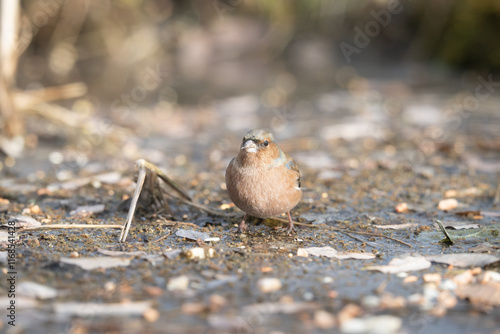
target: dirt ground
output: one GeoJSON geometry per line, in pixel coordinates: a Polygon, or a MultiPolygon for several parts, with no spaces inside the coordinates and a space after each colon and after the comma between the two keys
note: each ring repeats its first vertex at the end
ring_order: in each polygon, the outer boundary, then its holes
{"type": "MultiPolygon", "coordinates": [[[[153,109],[126,115],[121,127],[106,127],[102,118],[101,132],[78,134],[72,142],[63,134],[38,135],[38,144],[17,161],[4,161],[0,186],[0,211],[3,277],[15,270],[15,298],[7,297],[13,285],[4,278],[0,283],[2,310],[15,301],[15,327],[9,325],[10,318],[1,316],[0,326],[5,333],[346,333],[499,333],[500,313],[500,193],[500,128],[499,97],[492,94],[481,100],[471,91],[431,90],[411,93],[401,83],[364,81],[350,91],[336,91],[300,98],[285,108],[268,108],[254,94],[212,101],[203,106],[185,107],[166,112],[153,109]],[[304,193],[301,201],[291,214],[298,223],[295,233],[288,235],[281,230],[282,222],[274,219],[250,221],[248,233],[236,234],[236,227],[243,214],[232,206],[224,186],[224,168],[237,151],[243,134],[251,128],[271,128],[281,148],[295,158],[302,172],[304,193]],[[128,212],[120,203],[134,192],[134,160],[142,158],[156,164],[187,190],[194,202],[212,210],[212,214],[173,197],[172,188],[162,185],[172,212],[149,205],[137,212],[126,243],[118,243],[119,227],[94,228],[99,225],[122,225],[128,212]],[[48,229],[47,225],[90,224],[87,228],[48,229]],[[17,224],[16,241],[8,242],[8,223],[17,224]],[[9,244],[15,244],[15,263],[8,262],[9,244]],[[453,243],[446,239],[436,220],[444,225],[453,243]]],[[[28,120],[28,125],[36,134],[37,120],[28,120]]]]}

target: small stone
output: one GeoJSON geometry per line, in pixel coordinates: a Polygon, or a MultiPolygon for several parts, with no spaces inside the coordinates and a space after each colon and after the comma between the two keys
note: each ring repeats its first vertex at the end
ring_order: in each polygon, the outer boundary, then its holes
{"type": "Polygon", "coordinates": [[[341,325],[356,317],[360,316],[363,312],[362,308],[357,305],[353,304],[348,304],[342,308],[338,314],[338,320],[341,325]]]}
{"type": "Polygon", "coordinates": [[[268,266],[266,267],[261,267],[260,270],[262,273],[266,273],[274,271],[273,270],[273,268],[268,266]]]}
{"type": "Polygon", "coordinates": [[[216,312],[223,308],[227,303],[227,299],[224,297],[220,295],[216,294],[212,294],[209,298],[209,310],[212,312],[216,312]]]}
{"type": "Polygon", "coordinates": [[[155,286],[145,286],[143,289],[145,293],[146,293],[150,296],[154,297],[159,296],[161,296],[163,293],[164,292],[162,288],[155,286]]]}
{"type": "Polygon", "coordinates": [[[452,280],[455,284],[460,285],[465,285],[471,283],[473,279],[473,275],[471,270],[467,270],[462,273],[452,278],[452,280]]]}
{"type": "Polygon", "coordinates": [[[326,311],[322,310],[319,310],[314,313],[314,323],[316,327],[323,329],[328,329],[333,328],[336,324],[336,319],[334,315],[326,311]]]}
{"type": "Polygon", "coordinates": [[[377,308],[380,304],[380,298],[374,295],[369,295],[362,298],[361,303],[364,307],[371,308],[377,308]]]}
{"type": "Polygon", "coordinates": [[[484,284],[491,282],[500,282],[500,273],[492,271],[486,271],[483,276],[481,283],[484,284]]]}
{"type": "Polygon", "coordinates": [[[277,278],[262,278],[257,282],[257,286],[259,290],[263,293],[268,293],[276,291],[281,289],[282,285],[281,281],[277,278]]]}
{"type": "Polygon", "coordinates": [[[403,322],[401,318],[395,316],[389,315],[382,315],[378,316],[374,316],[367,318],[360,318],[352,319],[341,324],[341,332],[346,333],[361,333],[384,334],[397,333],[400,329],[403,322]]]}
{"type": "Polygon", "coordinates": [[[302,248],[298,248],[297,252],[297,256],[302,257],[307,257],[309,256],[308,252],[304,249],[302,248]]]}
{"type": "Polygon", "coordinates": [[[408,212],[408,207],[407,203],[404,202],[402,203],[397,204],[394,211],[397,213],[403,213],[408,212]]]}
{"type": "Polygon", "coordinates": [[[419,305],[422,304],[424,298],[422,294],[416,293],[416,294],[409,295],[407,299],[409,304],[415,305],[419,305]]]}
{"type": "Polygon", "coordinates": [[[148,308],[143,314],[144,319],[148,322],[154,322],[158,320],[160,316],[160,315],[159,311],[153,308],[148,308]]]}
{"type": "Polygon", "coordinates": [[[410,283],[414,283],[414,282],[418,281],[418,277],[414,275],[410,275],[412,276],[408,276],[404,278],[403,282],[406,284],[410,283]]]}
{"type": "Polygon", "coordinates": [[[322,280],[324,284],[330,284],[334,282],[334,279],[332,277],[328,276],[325,277],[324,276],[322,280]]]}
{"type": "Polygon", "coordinates": [[[333,299],[338,297],[338,292],[335,290],[330,290],[328,293],[328,297],[333,299]]]}
{"type": "Polygon", "coordinates": [[[445,211],[453,210],[453,209],[457,208],[458,204],[458,202],[456,199],[452,198],[448,198],[448,199],[441,200],[438,205],[438,209],[445,211]]]}
{"type": "Polygon", "coordinates": [[[423,277],[424,282],[429,283],[435,283],[439,284],[441,281],[442,276],[438,273],[426,273],[428,274],[424,274],[423,277]]]}
{"type": "Polygon", "coordinates": [[[206,308],[204,304],[200,303],[188,303],[190,302],[182,304],[181,309],[182,313],[189,315],[197,314],[203,312],[206,308]]]}
{"type": "Polygon", "coordinates": [[[80,256],[78,252],[74,251],[72,252],[71,252],[69,256],[71,257],[69,258],[78,258],[80,256]]]}
{"type": "Polygon", "coordinates": [[[174,277],[169,280],[167,284],[167,290],[172,291],[184,291],[188,288],[189,284],[189,278],[186,276],[177,276],[179,277],[174,277]]]}
{"type": "Polygon", "coordinates": [[[115,290],[116,288],[116,283],[112,282],[114,281],[109,281],[104,284],[104,289],[109,292],[111,292],[115,290]]]}
{"type": "Polygon", "coordinates": [[[406,299],[402,296],[392,296],[394,295],[388,293],[384,293],[381,298],[380,303],[380,307],[384,309],[401,309],[405,307],[406,305],[406,299]]]}

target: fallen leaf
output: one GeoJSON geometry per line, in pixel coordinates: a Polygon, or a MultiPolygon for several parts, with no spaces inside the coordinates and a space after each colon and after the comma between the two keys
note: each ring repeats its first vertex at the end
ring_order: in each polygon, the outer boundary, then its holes
{"type": "Polygon", "coordinates": [[[107,304],[103,303],[80,303],[76,302],[56,303],[53,305],[56,315],[68,317],[72,317],[74,316],[90,318],[95,317],[128,316],[142,316],[147,310],[151,308],[152,302],[150,301],[143,301],[141,302],[111,303],[107,304]]]}
{"type": "Polygon", "coordinates": [[[103,212],[105,208],[105,204],[96,204],[98,205],[80,206],[70,212],[70,216],[76,216],[85,217],[98,213],[103,212]]]}
{"type": "Polygon", "coordinates": [[[93,257],[71,258],[61,258],[60,261],[61,262],[78,266],[85,270],[91,270],[99,268],[105,269],[110,268],[121,266],[129,266],[130,264],[131,258],[119,257],[103,256],[101,257],[93,257]]]}
{"type": "Polygon", "coordinates": [[[184,238],[191,240],[196,241],[199,239],[204,240],[210,237],[209,234],[192,230],[191,230],[180,229],[176,231],[175,235],[184,238]]]}
{"type": "Polygon", "coordinates": [[[480,228],[480,225],[478,224],[471,224],[460,222],[443,222],[443,226],[446,228],[457,230],[468,229],[476,229],[480,228]]]}
{"type": "Polygon", "coordinates": [[[477,253],[488,253],[500,249],[500,247],[499,246],[495,246],[488,242],[485,242],[469,249],[470,252],[477,253]]]}
{"type": "Polygon", "coordinates": [[[375,227],[381,229],[395,229],[393,230],[405,229],[420,226],[416,223],[405,223],[403,224],[397,224],[379,225],[372,225],[375,227]]]}
{"type": "Polygon", "coordinates": [[[163,255],[168,258],[171,259],[175,258],[181,254],[182,252],[182,250],[180,249],[174,249],[172,250],[171,250],[163,252],[163,255]]]}
{"type": "Polygon", "coordinates": [[[500,212],[487,212],[481,211],[481,215],[486,216],[496,217],[500,217],[500,212]]]}
{"type": "Polygon", "coordinates": [[[446,254],[434,255],[426,256],[426,259],[433,262],[442,263],[459,267],[464,267],[475,266],[482,267],[495,262],[500,261],[500,257],[494,255],[478,253],[456,253],[452,254],[446,254]]]}
{"type": "Polygon", "coordinates": [[[58,294],[57,290],[47,286],[33,282],[23,282],[19,283],[18,290],[20,295],[27,297],[35,298],[40,299],[48,299],[55,298],[58,294]]]}
{"type": "Polygon", "coordinates": [[[496,282],[492,282],[480,285],[478,284],[472,284],[460,286],[455,290],[456,295],[461,299],[468,299],[475,306],[483,308],[490,308],[493,306],[500,306],[500,283],[496,282]]]}
{"type": "MultiPolygon", "coordinates": [[[[308,255],[315,256],[323,256],[331,258],[344,259],[372,259],[376,257],[374,254],[370,253],[343,252],[339,252],[333,248],[329,246],[323,247],[315,247],[299,248],[297,253],[301,252],[301,254],[307,254],[302,252],[305,251],[308,255]]],[[[300,255],[303,256],[305,255],[300,255]]]]}
{"type": "Polygon", "coordinates": [[[402,272],[415,271],[426,269],[430,267],[431,263],[424,256],[418,255],[413,256],[408,256],[400,258],[394,258],[386,265],[370,266],[365,269],[368,270],[376,270],[380,271],[384,273],[388,273],[393,274],[402,272]]]}
{"type": "Polygon", "coordinates": [[[237,316],[211,315],[210,315],[207,320],[209,326],[219,331],[230,331],[240,333],[248,333],[252,329],[248,323],[243,317],[237,316]]]}
{"type": "Polygon", "coordinates": [[[110,256],[127,256],[131,257],[136,256],[142,256],[148,254],[144,251],[127,252],[123,251],[113,251],[100,248],[98,248],[97,251],[102,254],[110,256]]]}
{"type": "Polygon", "coordinates": [[[13,223],[16,228],[29,228],[38,227],[42,225],[39,221],[28,216],[18,215],[14,216],[13,216],[8,219],[8,225],[6,226],[12,226],[13,223]]]}
{"type": "Polygon", "coordinates": [[[318,309],[318,304],[311,302],[291,302],[281,303],[267,302],[265,303],[261,303],[248,305],[243,307],[242,314],[254,315],[269,314],[291,314],[318,309]]]}

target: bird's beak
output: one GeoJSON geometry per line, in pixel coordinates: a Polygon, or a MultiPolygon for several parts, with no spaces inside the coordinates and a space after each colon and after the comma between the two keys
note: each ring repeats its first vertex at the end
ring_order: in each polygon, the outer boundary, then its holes
{"type": "Polygon", "coordinates": [[[252,140],[248,140],[242,145],[241,149],[244,150],[249,153],[256,153],[257,151],[257,147],[256,143],[252,140]]]}

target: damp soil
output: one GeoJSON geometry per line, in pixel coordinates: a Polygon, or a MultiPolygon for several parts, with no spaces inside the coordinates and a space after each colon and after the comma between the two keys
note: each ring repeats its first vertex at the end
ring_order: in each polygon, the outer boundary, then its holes
{"type": "MultiPolygon", "coordinates": [[[[400,98],[398,110],[387,112],[382,107],[395,102],[388,96],[366,92],[354,96],[330,92],[306,105],[299,101],[282,117],[274,132],[281,147],[295,157],[301,169],[304,191],[302,200],[291,214],[297,223],[295,232],[288,234],[281,228],[287,225],[276,219],[250,220],[247,234],[236,233],[237,225],[243,214],[231,205],[224,184],[224,167],[235,153],[245,129],[230,127],[226,116],[218,113],[216,105],[202,111],[195,108],[176,113],[177,126],[187,125],[197,118],[196,135],[156,130],[146,135],[133,133],[134,150],[123,153],[131,147],[94,146],[85,164],[70,167],[72,172],[61,178],[64,163],[50,162],[50,154],[61,149],[50,138],[43,140],[8,169],[4,169],[0,185],[2,202],[0,220],[5,225],[13,215],[24,214],[46,224],[123,224],[128,211],[119,205],[134,191],[134,159],[143,158],[156,164],[186,189],[195,202],[211,208],[220,214],[211,214],[173,198],[171,189],[162,184],[172,214],[160,208],[142,207],[136,214],[126,242],[118,243],[119,229],[66,229],[17,231],[16,252],[17,283],[34,282],[56,290],[58,295],[44,300],[28,291],[17,291],[16,332],[37,333],[157,333],[320,333],[348,331],[342,324],[350,306],[357,310],[351,318],[365,319],[385,315],[401,320],[394,333],[492,333],[498,330],[499,306],[483,307],[464,298],[456,298],[456,304],[447,307],[438,297],[428,296],[429,282],[424,280],[424,274],[437,273],[444,280],[478,266],[462,268],[435,263],[427,269],[398,274],[367,270],[369,266],[387,264],[391,259],[409,254],[429,255],[473,252],[479,245],[490,243],[489,254],[499,255],[500,204],[496,202],[500,155],[499,132],[487,130],[500,121],[495,107],[500,101],[494,96],[477,112],[461,118],[458,125],[446,122],[446,105],[453,96],[423,93],[400,98]],[[76,265],[63,262],[63,258],[104,257],[102,250],[121,252],[143,251],[142,255],[132,255],[127,266],[85,270],[76,265]],[[126,306],[140,300],[152,303],[147,311],[103,315],[99,311],[68,314],[56,306],[72,303],[91,309],[94,304],[126,306]],[[330,246],[340,252],[370,253],[376,256],[368,260],[297,256],[299,248],[330,246]],[[448,230],[456,242],[451,245],[442,242],[444,237],[434,220],[446,223],[479,224],[478,228],[466,230],[448,230]],[[77,206],[105,204],[104,211],[85,216],[69,215],[77,206]],[[208,233],[212,241],[190,240],[175,235],[181,229],[208,233]],[[192,248],[214,249],[213,255],[195,259],[185,255],[192,248]],[[282,285],[268,293],[260,285],[262,278],[277,278],[282,285]],[[448,195],[457,199],[458,205],[448,210],[438,210],[438,203],[448,195]],[[67,190],[49,186],[71,183],[89,177],[93,180],[67,190]],[[117,180],[96,181],[91,177],[117,171],[120,176],[117,180]],[[333,112],[316,107],[332,100],[344,107],[333,112]],[[168,283],[182,275],[188,278],[188,285],[173,288],[168,283]],[[429,108],[422,122],[414,108],[429,108]],[[396,205],[407,202],[408,211],[396,212],[396,205]],[[379,226],[404,224],[408,227],[386,229],[379,226]],[[182,251],[178,256],[167,256],[176,250],[182,251]],[[401,105],[413,105],[414,109],[404,109],[401,105]]],[[[252,127],[270,127],[276,115],[261,108],[253,112],[252,127]]],[[[143,115],[141,129],[159,121],[143,115]]],[[[498,262],[478,270],[499,272],[498,262]]],[[[0,283],[3,298],[9,288],[4,278],[0,283]]],[[[2,331],[14,332],[3,316],[2,331]]],[[[364,332],[385,332],[373,328],[364,332]]]]}

